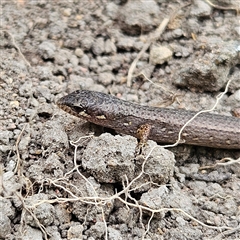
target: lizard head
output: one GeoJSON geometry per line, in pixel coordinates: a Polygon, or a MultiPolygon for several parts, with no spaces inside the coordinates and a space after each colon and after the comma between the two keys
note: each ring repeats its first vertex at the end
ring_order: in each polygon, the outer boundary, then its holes
{"type": "Polygon", "coordinates": [[[105,114],[107,114],[108,105],[109,99],[109,95],[102,93],[93,91],[83,90],[77,90],[59,99],[57,102],[58,107],[67,112],[73,115],[87,120],[94,123],[93,118],[101,119],[104,120],[105,114]]]}

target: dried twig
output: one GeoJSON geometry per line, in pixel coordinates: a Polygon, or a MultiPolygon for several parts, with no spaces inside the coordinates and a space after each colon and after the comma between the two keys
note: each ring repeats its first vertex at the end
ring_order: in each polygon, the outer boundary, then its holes
{"type": "Polygon", "coordinates": [[[16,174],[18,172],[19,177],[21,174],[21,167],[20,169],[22,162],[19,151],[19,143],[27,125],[28,124],[25,124],[22,129],[17,139],[16,144],[17,160],[17,162],[14,170],[14,174],[16,174]]]}
{"type": "MultiPolygon", "coordinates": [[[[32,208],[30,208],[26,205],[24,200],[26,199],[21,195],[16,192],[15,193],[15,194],[19,199],[21,202],[23,206],[23,209],[29,213],[33,218],[35,221],[35,222],[40,229],[44,235],[44,238],[47,240],[48,238],[48,234],[45,227],[40,223],[36,216],[31,209],[32,208]]],[[[22,214],[20,227],[20,231],[23,235],[23,229],[22,229],[24,224],[24,220],[23,220],[25,215],[24,211],[22,214]]]]}
{"type": "Polygon", "coordinates": [[[183,8],[191,4],[192,3],[188,3],[183,6],[182,6],[178,9],[168,18],[164,18],[160,25],[159,26],[149,37],[149,41],[146,43],[144,45],[142,49],[132,63],[129,69],[127,79],[127,85],[129,88],[132,84],[132,76],[135,69],[137,63],[143,54],[150,46],[150,45],[158,39],[166,28],[170,20],[171,22],[175,17],[179,9],[183,8]]]}
{"type": "Polygon", "coordinates": [[[225,7],[214,4],[210,1],[209,0],[205,0],[209,5],[217,9],[224,10],[236,10],[234,11],[239,12],[240,8],[240,7],[238,8],[239,7],[228,6],[230,7],[225,7]]]}
{"type": "Polygon", "coordinates": [[[226,166],[236,164],[240,164],[240,158],[239,158],[236,160],[235,160],[231,158],[224,158],[222,159],[213,165],[200,167],[199,170],[203,170],[210,169],[214,168],[218,166],[226,166]]]}
{"type": "Polygon", "coordinates": [[[11,37],[13,45],[17,50],[18,51],[20,55],[28,66],[31,67],[31,64],[27,61],[25,57],[22,53],[20,49],[15,41],[15,39],[13,35],[9,32],[6,30],[0,30],[1,31],[6,33],[11,37]]]}
{"type": "Polygon", "coordinates": [[[137,56],[132,63],[129,69],[127,79],[127,85],[129,88],[132,84],[132,76],[135,69],[137,63],[145,51],[149,48],[153,41],[154,41],[160,36],[167,26],[168,23],[170,19],[169,18],[165,18],[160,25],[152,35],[151,34],[150,41],[146,43],[145,43],[142,49],[138,54],[137,56]]]}

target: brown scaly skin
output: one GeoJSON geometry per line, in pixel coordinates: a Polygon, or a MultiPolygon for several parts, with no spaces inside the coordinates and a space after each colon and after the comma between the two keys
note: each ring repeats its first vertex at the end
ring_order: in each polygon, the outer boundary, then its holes
{"type": "MultiPolygon", "coordinates": [[[[120,133],[127,134],[140,138],[146,138],[145,134],[141,132],[142,126],[149,126],[148,130],[149,132],[147,138],[162,143],[175,143],[178,138],[178,134],[183,125],[196,114],[196,112],[184,110],[177,110],[144,106],[122,100],[110,95],[98,92],[83,90],[78,90],[66,96],[65,96],[58,100],[57,105],[62,109],[69,113],[92,123],[113,129],[120,133]]],[[[181,136],[181,140],[185,144],[227,149],[240,149],[240,119],[236,117],[230,117],[221,115],[206,113],[202,113],[195,118],[184,130],[181,136]]]]}

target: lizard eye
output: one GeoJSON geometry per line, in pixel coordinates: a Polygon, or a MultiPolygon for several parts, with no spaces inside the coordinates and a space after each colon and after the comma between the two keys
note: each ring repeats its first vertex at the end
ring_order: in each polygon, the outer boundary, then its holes
{"type": "Polygon", "coordinates": [[[80,113],[78,112],[86,111],[86,109],[85,109],[81,106],[74,106],[73,108],[75,112],[80,113]]]}

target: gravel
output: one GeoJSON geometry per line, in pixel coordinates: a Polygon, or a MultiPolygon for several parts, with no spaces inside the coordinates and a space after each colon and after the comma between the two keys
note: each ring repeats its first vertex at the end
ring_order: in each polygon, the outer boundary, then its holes
{"type": "MultiPolygon", "coordinates": [[[[1,161],[0,168],[0,210],[2,214],[0,232],[0,239],[49,239],[53,240],[82,239],[105,239],[106,233],[109,239],[239,239],[240,171],[239,164],[233,163],[222,166],[214,166],[223,158],[239,159],[240,154],[239,150],[221,150],[183,145],[173,148],[164,149],[155,142],[148,141],[141,155],[136,155],[137,140],[129,135],[124,136],[85,122],[58,109],[55,103],[61,97],[77,89],[85,89],[105,92],[130,101],[145,105],[193,110],[209,109],[215,103],[217,95],[222,92],[228,80],[232,80],[228,92],[219,103],[214,112],[227,115],[239,107],[240,72],[239,67],[239,18],[235,11],[228,9],[222,10],[212,6],[201,0],[195,0],[188,6],[185,1],[164,1],[160,0],[138,1],[103,0],[63,1],[54,2],[42,0],[43,1],[2,1],[3,12],[1,20],[3,30],[0,34],[1,57],[0,62],[0,157],[1,161]],[[131,88],[126,85],[128,71],[132,63],[163,19],[172,17],[163,33],[140,58],[133,73],[131,88]],[[162,48],[153,50],[155,45],[163,47],[170,53],[165,57],[152,61],[153,55],[162,53],[162,48]],[[142,73],[153,82],[148,81],[142,73]]],[[[217,5],[227,8],[236,6],[236,1],[218,1],[217,5]]]]}

